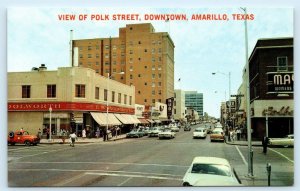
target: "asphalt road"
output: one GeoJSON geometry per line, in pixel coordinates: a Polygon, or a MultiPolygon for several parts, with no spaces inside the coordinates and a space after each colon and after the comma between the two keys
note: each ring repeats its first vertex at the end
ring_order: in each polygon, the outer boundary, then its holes
{"type": "MultiPolygon", "coordinates": [[[[187,169],[195,156],[211,156],[220,157],[228,159],[237,172],[244,185],[251,185],[251,181],[247,180],[247,147],[243,146],[230,145],[220,142],[210,142],[209,136],[205,139],[192,139],[192,131],[185,133],[182,128],[176,135],[176,139],[166,140],[160,140],[156,137],[148,137],[125,139],[112,142],[81,144],[71,147],[67,144],[58,144],[50,145],[46,144],[28,147],[22,146],[8,146],[8,185],[11,187],[42,187],[46,186],[61,187],[79,186],[86,187],[113,186],[181,186],[183,177],[187,169]]],[[[273,180],[272,185],[289,186],[293,185],[294,179],[293,169],[294,167],[293,158],[294,148],[275,148],[269,149],[268,154],[264,155],[261,148],[254,148],[254,174],[258,169],[261,173],[261,168],[265,168],[267,161],[272,161],[273,168],[272,173],[273,180]]],[[[267,173],[264,179],[257,180],[259,185],[267,185],[267,173]]],[[[258,184],[253,182],[253,186],[258,184]]]]}

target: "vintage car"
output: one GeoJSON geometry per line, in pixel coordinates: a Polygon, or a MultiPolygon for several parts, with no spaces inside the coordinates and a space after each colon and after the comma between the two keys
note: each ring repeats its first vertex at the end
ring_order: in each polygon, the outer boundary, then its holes
{"type": "Polygon", "coordinates": [[[294,145],[294,136],[295,135],[291,134],[283,138],[269,138],[269,140],[268,144],[271,146],[280,146],[289,147],[289,146],[293,147],[294,145]]]}
{"type": "Polygon", "coordinates": [[[223,142],[225,141],[224,132],[221,128],[216,128],[211,132],[210,136],[210,140],[211,142],[216,141],[223,141],[223,142]]]}
{"type": "Polygon", "coordinates": [[[212,157],[195,157],[192,162],[192,163],[186,172],[183,178],[183,186],[242,186],[241,183],[234,170],[226,159],[222,158],[212,157]]]}
{"type": "Polygon", "coordinates": [[[184,127],[184,131],[190,131],[191,130],[191,126],[188,124],[187,123],[184,127]]]}
{"type": "Polygon", "coordinates": [[[207,134],[207,132],[206,128],[196,128],[193,133],[193,138],[206,138],[207,134]]]}
{"type": "Polygon", "coordinates": [[[143,137],[144,136],[144,132],[143,129],[133,129],[133,130],[126,134],[126,138],[136,138],[143,137]]]}
{"type": "Polygon", "coordinates": [[[162,131],[163,128],[161,127],[152,127],[154,128],[150,128],[148,135],[148,137],[158,137],[158,133],[162,131]]]}
{"type": "Polygon", "coordinates": [[[27,146],[34,145],[38,145],[36,144],[40,143],[40,138],[35,135],[29,135],[31,134],[27,131],[15,131],[13,132],[9,132],[8,139],[8,144],[12,145],[19,144],[25,144],[27,146]]]}
{"type": "Polygon", "coordinates": [[[167,128],[164,129],[160,132],[158,134],[159,139],[168,138],[170,139],[175,138],[175,132],[172,132],[171,129],[167,128]]]}

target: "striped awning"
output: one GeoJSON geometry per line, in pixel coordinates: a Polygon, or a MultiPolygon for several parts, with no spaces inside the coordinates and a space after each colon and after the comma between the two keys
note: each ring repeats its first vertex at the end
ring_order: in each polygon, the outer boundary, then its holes
{"type": "Polygon", "coordinates": [[[144,124],[148,124],[150,122],[146,120],[147,119],[142,118],[138,118],[141,123],[144,124]]]}
{"type": "Polygon", "coordinates": [[[106,113],[94,112],[90,112],[94,120],[101,126],[106,126],[107,124],[110,125],[119,125],[123,124],[111,113],[108,113],[108,116],[106,113]]]}

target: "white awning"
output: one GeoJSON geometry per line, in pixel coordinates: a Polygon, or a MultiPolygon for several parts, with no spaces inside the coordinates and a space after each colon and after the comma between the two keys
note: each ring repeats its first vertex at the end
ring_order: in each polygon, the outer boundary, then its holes
{"type": "Polygon", "coordinates": [[[140,122],[136,116],[135,115],[123,114],[122,114],[125,118],[131,122],[131,124],[136,124],[140,123],[140,122]]]}
{"type": "Polygon", "coordinates": [[[119,125],[123,124],[111,113],[108,113],[108,117],[106,113],[92,112],[90,112],[95,121],[101,126],[106,126],[107,124],[110,125],[119,125]]]}
{"type": "Polygon", "coordinates": [[[132,122],[126,118],[123,114],[113,114],[124,124],[133,124],[133,122],[132,122]]]}

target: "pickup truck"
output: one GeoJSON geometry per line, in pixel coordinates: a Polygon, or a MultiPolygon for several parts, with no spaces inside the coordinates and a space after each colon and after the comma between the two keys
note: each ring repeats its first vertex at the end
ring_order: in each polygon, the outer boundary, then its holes
{"type": "Polygon", "coordinates": [[[38,145],[36,144],[40,143],[40,138],[35,135],[30,135],[28,131],[17,131],[13,132],[9,132],[8,139],[8,144],[13,145],[17,144],[15,143],[21,144],[25,144],[27,146],[34,145],[38,145]]]}

